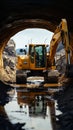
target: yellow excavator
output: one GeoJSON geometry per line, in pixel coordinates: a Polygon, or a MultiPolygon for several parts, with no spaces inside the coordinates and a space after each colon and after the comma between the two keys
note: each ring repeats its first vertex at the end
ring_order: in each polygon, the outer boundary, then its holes
{"type": "Polygon", "coordinates": [[[58,82],[58,78],[59,74],[57,70],[56,71],[55,60],[55,56],[58,45],[60,42],[61,40],[63,44],[65,49],[67,63],[66,70],[66,75],[69,76],[73,76],[70,73],[70,68],[72,68],[71,62],[70,64],[71,59],[70,55],[72,50],[71,49],[69,42],[69,38],[68,31],[67,23],[66,19],[62,19],[59,25],[56,29],[50,43],[50,46],[49,53],[47,53],[46,48],[47,48],[46,44],[29,44],[28,54],[25,49],[20,49],[21,55],[17,54],[17,59],[16,70],[17,68],[16,73],[16,82],[18,83],[22,82],[20,83],[26,83],[27,81],[27,77],[30,75],[37,75],[37,76],[39,75],[44,76],[44,81],[47,82],[56,83],[58,82]]]}
{"type": "Polygon", "coordinates": [[[25,49],[20,49],[20,54],[17,54],[17,59],[16,70],[17,68],[16,73],[16,80],[18,84],[19,82],[24,83],[22,82],[26,83],[26,80],[28,76],[45,76],[46,74],[46,70],[48,70],[48,63],[47,65],[48,61],[47,50],[46,51],[47,45],[45,44],[29,44],[28,50],[28,54],[25,49]]]}

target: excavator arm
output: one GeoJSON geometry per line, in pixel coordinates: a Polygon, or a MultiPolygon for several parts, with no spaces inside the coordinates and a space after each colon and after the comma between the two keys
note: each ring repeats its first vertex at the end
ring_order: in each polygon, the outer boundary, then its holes
{"type": "Polygon", "coordinates": [[[62,19],[61,23],[59,25],[55,31],[51,41],[50,44],[50,48],[49,57],[52,65],[54,61],[54,59],[58,45],[62,40],[63,46],[64,44],[65,52],[66,56],[67,64],[70,64],[70,46],[69,41],[68,30],[67,23],[66,19],[62,19]]]}
{"type": "Polygon", "coordinates": [[[61,41],[62,42],[64,46],[66,58],[66,73],[65,73],[67,77],[73,77],[73,64],[71,64],[71,54],[73,50],[71,48],[69,41],[68,28],[66,19],[62,19],[61,22],[55,31],[51,41],[50,43],[50,47],[49,58],[51,63],[51,67],[53,65],[54,59],[58,45],[61,41]]]}

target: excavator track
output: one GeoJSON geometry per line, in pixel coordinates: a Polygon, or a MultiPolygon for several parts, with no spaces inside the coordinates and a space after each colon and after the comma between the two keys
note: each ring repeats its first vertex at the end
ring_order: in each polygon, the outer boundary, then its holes
{"type": "Polygon", "coordinates": [[[26,84],[27,80],[27,76],[26,72],[25,72],[21,70],[17,70],[16,73],[16,83],[19,84],[26,84]]]}
{"type": "Polygon", "coordinates": [[[45,83],[58,83],[58,78],[60,74],[58,71],[59,70],[49,70],[47,74],[48,75],[44,77],[45,83]]]}

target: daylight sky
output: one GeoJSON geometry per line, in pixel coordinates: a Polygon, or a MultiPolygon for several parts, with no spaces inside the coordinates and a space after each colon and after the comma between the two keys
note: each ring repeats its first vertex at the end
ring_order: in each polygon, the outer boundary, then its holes
{"type": "Polygon", "coordinates": [[[45,29],[42,29],[35,28],[31,29],[26,29],[22,31],[19,32],[12,37],[10,38],[13,39],[16,44],[16,49],[20,48],[24,48],[25,46],[25,44],[36,43],[44,43],[49,44],[51,40],[53,33],[45,29]]]}

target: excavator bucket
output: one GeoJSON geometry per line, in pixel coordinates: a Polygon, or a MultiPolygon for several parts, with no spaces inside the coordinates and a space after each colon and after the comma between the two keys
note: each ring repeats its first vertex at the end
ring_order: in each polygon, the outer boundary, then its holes
{"type": "Polygon", "coordinates": [[[73,78],[73,64],[70,64],[66,65],[65,77],[66,76],[68,78],[73,78]]]}

